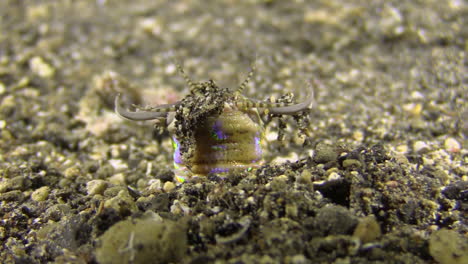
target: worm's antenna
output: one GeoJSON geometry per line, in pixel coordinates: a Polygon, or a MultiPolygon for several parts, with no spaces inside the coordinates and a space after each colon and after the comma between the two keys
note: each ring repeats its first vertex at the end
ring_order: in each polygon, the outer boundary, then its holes
{"type": "Polygon", "coordinates": [[[257,57],[255,54],[255,57],[254,62],[253,62],[250,70],[246,78],[240,85],[236,91],[236,95],[240,95],[248,84],[253,76],[256,70],[256,63],[257,57]]]}
{"type": "Polygon", "coordinates": [[[194,83],[191,79],[185,72],[183,68],[180,63],[176,63],[177,67],[177,68],[179,72],[182,76],[184,79],[186,83],[189,87],[191,92],[195,90],[197,86],[194,83]]]}

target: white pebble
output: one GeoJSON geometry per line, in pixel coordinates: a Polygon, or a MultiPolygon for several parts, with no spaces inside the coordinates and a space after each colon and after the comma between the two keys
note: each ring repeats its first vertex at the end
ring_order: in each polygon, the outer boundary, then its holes
{"type": "Polygon", "coordinates": [[[116,171],[122,171],[127,169],[128,167],[128,166],[123,160],[119,159],[111,159],[110,158],[109,163],[116,171]]]}
{"type": "Polygon", "coordinates": [[[430,149],[428,145],[423,141],[417,141],[413,144],[413,148],[415,152],[420,153],[426,152],[430,149]]]}
{"type": "Polygon", "coordinates": [[[0,95],[6,92],[6,87],[1,81],[0,84],[0,95]]]}
{"type": "Polygon", "coordinates": [[[44,61],[44,59],[40,57],[37,56],[32,58],[29,62],[30,67],[32,71],[36,74],[41,77],[47,78],[53,76],[55,72],[55,70],[51,65],[44,61]]]}
{"type": "Polygon", "coordinates": [[[282,164],[289,161],[290,162],[295,162],[299,159],[298,154],[297,154],[293,152],[286,156],[281,156],[274,158],[271,162],[271,164],[282,164]]]}
{"type": "Polygon", "coordinates": [[[328,177],[328,181],[338,180],[342,178],[341,177],[338,173],[334,172],[332,172],[328,177]]]}
{"type": "Polygon", "coordinates": [[[455,139],[450,137],[446,139],[444,143],[444,148],[448,151],[454,153],[460,152],[461,148],[461,144],[455,139]]]}

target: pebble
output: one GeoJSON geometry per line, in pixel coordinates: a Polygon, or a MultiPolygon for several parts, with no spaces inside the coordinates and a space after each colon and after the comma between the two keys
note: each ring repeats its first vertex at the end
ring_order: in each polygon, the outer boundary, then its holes
{"type": "Polygon", "coordinates": [[[156,179],[154,180],[150,180],[148,183],[147,191],[152,192],[160,192],[160,191],[162,188],[162,181],[160,179],[156,179]]]}
{"type": "Polygon", "coordinates": [[[271,164],[273,164],[277,165],[282,164],[289,161],[290,162],[292,163],[297,162],[297,161],[299,158],[297,153],[292,152],[287,156],[281,156],[274,158],[271,162],[271,164]]]}
{"type": "Polygon", "coordinates": [[[348,209],[342,206],[334,205],[328,205],[321,208],[317,211],[317,215],[314,219],[314,227],[315,231],[318,236],[342,235],[351,233],[355,228],[358,223],[358,218],[348,209]]]}
{"type": "Polygon", "coordinates": [[[381,235],[381,231],[380,227],[378,223],[373,215],[370,215],[360,220],[354,231],[353,236],[359,238],[362,243],[368,243],[373,241],[377,239],[381,235]]]}
{"type": "Polygon", "coordinates": [[[127,163],[120,159],[111,159],[108,161],[111,166],[117,171],[123,171],[128,169],[128,167],[127,163]]]}
{"type": "Polygon", "coordinates": [[[358,167],[358,168],[362,166],[361,162],[359,160],[353,159],[347,159],[343,161],[343,167],[346,168],[352,167],[355,166],[353,167],[358,167]]]}
{"type": "Polygon", "coordinates": [[[126,179],[124,174],[122,173],[119,173],[115,174],[108,179],[110,183],[117,185],[125,185],[126,183],[126,179]]]}
{"type": "Polygon", "coordinates": [[[305,141],[306,137],[305,135],[300,133],[296,133],[295,135],[294,133],[293,139],[295,144],[299,145],[303,145],[305,141]]]}
{"type": "Polygon", "coordinates": [[[425,97],[426,96],[422,93],[418,91],[413,91],[410,96],[411,96],[412,99],[417,100],[423,100],[425,97]]]}
{"type": "Polygon", "coordinates": [[[342,178],[341,177],[338,173],[334,172],[333,172],[331,173],[330,173],[328,177],[328,181],[338,180],[342,178]]]}
{"type": "Polygon", "coordinates": [[[337,154],[334,147],[331,145],[324,143],[321,143],[317,144],[315,152],[314,161],[318,163],[327,163],[336,160],[338,155],[337,154]]]}
{"type": "Polygon", "coordinates": [[[429,250],[430,254],[438,263],[445,264],[457,264],[468,263],[468,240],[459,235],[458,233],[452,230],[445,229],[441,229],[431,234],[429,241],[429,250]]]}
{"type": "Polygon", "coordinates": [[[22,196],[24,196],[22,192],[18,190],[13,190],[15,191],[12,191],[4,193],[0,193],[0,201],[19,201],[23,199],[24,197],[22,196]]]}
{"type": "Polygon", "coordinates": [[[416,153],[421,153],[419,154],[427,153],[430,149],[428,145],[423,141],[417,141],[413,143],[413,148],[416,153]]]}
{"type": "Polygon", "coordinates": [[[397,150],[395,151],[402,154],[406,154],[408,151],[408,146],[406,145],[398,145],[395,150],[397,150]]]}
{"type": "Polygon", "coordinates": [[[457,153],[460,152],[461,148],[461,144],[455,139],[450,137],[444,141],[444,148],[448,151],[453,153],[457,153]]]}
{"type": "Polygon", "coordinates": [[[86,185],[86,188],[88,195],[104,194],[103,193],[109,184],[107,182],[103,180],[97,179],[98,180],[93,180],[89,181],[86,185]]]}
{"type": "Polygon", "coordinates": [[[355,141],[357,141],[362,142],[364,139],[364,133],[362,131],[358,130],[359,131],[355,131],[352,136],[355,141]]]}
{"type": "Polygon", "coordinates": [[[1,108],[0,109],[5,109],[14,108],[16,105],[16,98],[14,96],[10,95],[6,95],[3,99],[0,104],[1,108]]]}
{"type": "Polygon", "coordinates": [[[163,186],[163,190],[166,192],[170,192],[175,189],[176,185],[172,182],[170,181],[166,181],[168,182],[165,182],[163,186]]]}
{"type": "Polygon", "coordinates": [[[0,193],[3,193],[12,190],[22,190],[24,189],[24,185],[25,179],[23,176],[17,176],[17,177],[6,179],[0,182],[0,193]]]}
{"type": "Polygon", "coordinates": [[[31,194],[31,198],[32,200],[40,202],[40,201],[44,201],[47,199],[50,192],[50,188],[48,186],[44,186],[37,189],[31,194]]]}
{"type": "Polygon", "coordinates": [[[337,18],[329,13],[329,12],[325,10],[320,10],[313,9],[309,10],[306,10],[303,17],[304,22],[309,23],[313,23],[334,24],[338,22],[339,22],[337,18]]]}
{"type": "MultiPolygon", "coordinates": [[[[310,263],[309,261],[304,255],[300,254],[299,255],[295,255],[291,257],[289,263],[294,264],[305,264],[310,263]]],[[[272,260],[271,264],[273,262],[272,260]]]]}
{"type": "Polygon", "coordinates": [[[95,252],[97,262],[101,264],[147,263],[183,263],[182,259],[186,253],[188,248],[186,226],[182,221],[176,222],[162,218],[157,215],[153,216],[147,215],[141,218],[132,218],[118,222],[106,231],[103,235],[99,237],[99,245],[95,252]]]}
{"type": "Polygon", "coordinates": [[[287,186],[288,177],[287,176],[283,174],[276,177],[272,180],[270,185],[272,190],[275,191],[279,191],[284,190],[287,186]]]}
{"type": "Polygon", "coordinates": [[[419,103],[411,103],[409,104],[403,105],[403,109],[413,116],[416,117],[420,116],[423,108],[421,104],[419,103]]]}
{"type": "Polygon", "coordinates": [[[286,215],[291,218],[294,218],[298,216],[298,210],[299,212],[297,205],[294,203],[288,203],[287,205],[286,203],[285,209],[286,215]]]}
{"type": "Polygon", "coordinates": [[[36,57],[31,58],[30,62],[29,60],[29,65],[32,71],[36,74],[41,77],[48,78],[53,76],[55,72],[55,70],[51,65],[44,61],[45,60],[41,57],[36,56],[36,57]]]}
{"type": "Polygon", "coordinates": [[[389,5],[384,5],[381,11],[381,17],[378,25],[380,29],[384,34],[386,36],[391,38],[399,36],[404,33],[405,29],[404,24],[404,18],[402,12],[397,8],[393,7],[389,5]]]}
{"type": "Polygon", "coordinates": [[[138,211],[138,209],[133,199],[130,195],[127,190],[121,190],[116,196],[112,198],[105,201],[104,206],[104,207],[108,208],[112,208],[118,212],[123,215],[128,213],[129,212],[133,213],[138,211]]]}
{"type": "Polygon", "coordinates": [[[80,175],[81,173],[79,169],[75,167],[69,167],[71,168],[67,168],[64,172],[64,174],[65,178],[72,179],[73,179],[80,175]]]}
{"type": "Polygon", "coordinates": [[[276,141],[278,137],[278,133],[274,131],[269,131],[265,133],[265,138],[267,142],[272,142],[276,141]]]}
{"type": "Polygon", "coordinates": [[[312,175],[309,170],[303,170],[301,174],[300,175],[297,180],[298,180],[298,182],[306,184],[311,184],[312,182],[312,175]]]}
{"type": "Polygon", "coordinates": [[[65,204],[56,204],[49,207],[48,207],[44,215],[45,217],[45,219],[51,220],[57,222],[63,217],[70,214],[71,212],[71,208],[69,205],[65,204]]]}
{"type": "Polygon", "coordinates": [[[161,34],[163,29],[163,25],[160,19],[154,18],[147,18],[140,21],[139,26],[143,31],[149,34],[155,35],[156,36],[161,34]]]}
{"type": "Polygon", "coordinates": [[[0,227],[0,239],[1,239],[3,240],[6,236],[6,232],[5,227],[1,226],[0,227]]]}

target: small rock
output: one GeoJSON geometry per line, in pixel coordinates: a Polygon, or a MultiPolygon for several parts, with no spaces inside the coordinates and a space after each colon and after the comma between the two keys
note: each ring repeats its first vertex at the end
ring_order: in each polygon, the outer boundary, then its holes
{"type": "Polygon", "coordinates": [[[457,264],[468,263],[468,240],[459,235],[458,233],[452,230],[445,229],[441,229],[431,234],[429,242],[429,251],[432,257],[438,262],[442,264],[457,264]]]}
{"type": "Polygon", "coordinates": [[[423,109],[422,104],[418,103],[411,103],[409,104],[403,105],[403,109],[413,116],[415,117],[419,117],[421,115],[422,109],[423,109]]]}
{"type": "Polygon", "coordinates": [[[332,172],[328,175],[328,179],[326,180],[330,181],[337,180],[341,179],[341,177],[338,173],[334,172],[332,172]]]}
{"type": "Polygon", "coordinates": [[[112,208],[118,212],[122,215],[127,215],[134,212],[138,211],[138,209],[133,199],[130,195],[127,190],[121,190],[116,196],[112,198],[105,201],[104,206],[104,207],[108,208],[112,208]]]}
{"type": "Polygon", "coordinates": [[[413,91],[410,96],[412,99],[417,100],[423,100],[425,97],[425,95],[419,91],[413,91]]]}
{"type": "Polygon", "coordinates": [[[286,215],[291,218],[294,218],[298,216],[298,208],[296,204],[294,203],[288,203],[287,205],[286,203],[285,209],[286,215]]]}
{"type": "Polygon", "coordinates": [[[357,141],[362,142],[364,139],[364,133],[362,131],[358,130],[359,131],[355,131],[352,135],[353,139],[357,141]]]}
{"type": "Polygon", "coordinates": [[[22,192],[18,190],[13,190],[15,191],[12,191],[4,193],[0,193],[0,201],[19,201],[23,199],[24,197],[23,193],[22,192]]]}
{"type": "Polygon", "coordinates": [[[428,145],[423,141],[417,141],[413,143],[413,148],[416,153],[422,154],[427,153],[430,149],[428,145]]]}
{"type": "Polygon", "coordinates": [[[124,174],[122,173],[118,173],[108,178],[109,182],[116,185],[125,185],[126,183],[126,178],[124,174]]]}
{"type": "Polygon", "coordinates": [[[6,236],[6,232],[5,227],[0,227],[0,239],[2,239],[3,240],[6,236]]]}
{"type": "Polygon", "coordinates": [[[461,148],[461,144],[455,139],[450,137],[444,141],[444,148],[448,151],[453,153],[457,153],[460,152],[461,148]]]}
{"type": "Polygon", "coordinates": [[[64,174],[65,178],[74,179],[80,175],[81,173],[79,169],[75,167],[69,167],[71,168],[67,168],[64,172],[64,174]]]}
{"type": "Polygon", "coordinates": [[[284,190],[287,186],[288,177],[285,175],[279,175],[272,180],[270,185],[272,190],[275,191],[279,191],[284,190]]]}
{"type": "Polygon", "coordinates": [[[323,236],[334,235],[341,235],[350,234],[355,228],[358,222],[357,218],[346,208],[341,206],[332,205],[321,208],[318,212],[314,220],[314,232],[317,232],[317,235],[323,236]]]}
{"type": "Polygon", "coordinates": [[[356,167],[358,168],[362,166],[361,162],[359,160],[353,159],[347,159],[343,161],[343,167],[345,168],[356,167]]]}
{"type": "Polygon", "coordinates": [[[160,192],[161,188],[162,190],[162,185],[163,185],[161,180],[159,179],[153,179],[155,180],[150,180],[148,183],[149,186],[145,189],[150,192],[160,192]]]}
{"type": "Polygon", "coordinates": [[[364,218],[360,220],[354,231],[353,236],[358,238],[360,239],[362,243],[366,243],[371,242],[378,238],[381,234],[381,230],[379,225],[374,216],[371,215],[364,218]]]}
{"type": "Polygon", "coordinates": [[[297,179],[298,182],[305,184],[311,184],[312,182],[312,174],[307,170],[303,170],[299,177],[297,179]]]}
{"type": "Polygon", "coordinates": [[[32,71],[36,74],[41,77],[47,78],[53,76],[55,72],[55,69],[49,64],[45,62],[43,58],[37,56],[32,58],[29,62],[29,65],[32,71]]]}
{"type": "Polygon", "coordinates": [[[304,255],[300,254],[301,255],[295,255],[291,257],[289,263],[294,264],[305,264],[310,263],[309,261],[304,255]]]}
{"type": "Polygon", "coordinates": [[[298,145],[303,145],[306,139],[306,136],[304,134],[300,133],[296,133],[295,135],[294,133],[293,139],[294,143],[298,145]]]}
{"type": "Polygon", "coordinates": [[[178,263],[184,255],[187,249],[187,239],[186,228],[183,223],[175,222],[157,217],[148,217],[141,219],[130,219],[119,222],[110,228],[99,238],[101,246],[96,251],[96,256],[97,262],[101,264],[140,263],[178,263]]]}
{"type": "Polygon", "coordinates": [[[17,176],[17,177],[6,179],[5,179],[2,181],[0,181],[0,193],[2,193],[13,190],[23,190],[25,186],[25,178],[22,176],[17,176]]]}
{"type": "Polygon", "coordinates": [[[287,156],[281,156],[274,158],[271,162],[271,164],[273,164],[277,165],[282,164],[289,161],[289,162],[293,163],[297,161],[299,158],[297,153],[293,152],[292,152],[287,156]]]}
{"type": "Polygon", "coordinates": [[[71,208],[69,205],[65,204],[55,204],[48,208],[47,209],[44,215],[45,217],[45,219],[51,220],[55,222],[57,222],[61,220],[61,218],[67,215],[71,212],[71,208]]]}
{"type": "Polygon", "coordinates": [[[336,160],[338,155],[337,154],[334,147],[328,144],[323,143],[319,143],[316,147],[314,158],[314,161],[318,163],[327,163],[336,160]]]}
{"type": "Polygon", "coordinates": [[[163,186],[163,190],[166,192],[170,192],[175,189],[176,185],[172,182],[170,181],[166,181],[168,182],[165,182],[163,186]]]}
{"type": "Polygon", "coordinates": [[[149,34],[156,36],[160,35],[163,30],[163,26],[164,27],[160,19],[154,18],[145,18],[140,21],[139,26],[143,31],[149,34]]]}
{"type": "Polygon", "coordinates": [[[32,200],[40,202],[40,201],[44,201],[47,199],[50,192],[50,188],[48,186],[44,186],[37,189],[31,194],[31,198],[32,200]]]}
{"type": "Polygon", "coordinates": [[[468,200],[468,192],[465,190],[468,190],[468,181],[461,180],[451,183],[442,189],[442,194],[449,199],[468,200]]]}
{"type": "Polygon", "coordinates": [[[99,180],[92,180],[87,183],[86,186],[87,191],[88,195],[104,194],[103,193],[109,184],[106,181],[98,179],[99,180]]]}
{"type": "Polygon", "coordinates": [[[406,145],[401,145],[397,146],[395,150],[397,150],[395,151],[402,154],[406,154],[408,151],[408,146],[406,145]]]}
{"type": "Polygon", "coordinates": [[[397,8],[393,7],[389,5],[385,5],[381,11],[381,17],[378,25],[385,36],[390,38],[399,36],[405,32],[404,24],[404,18],[402,12],[397,8]]]}
{"type": "Polygon", "coordinates": [[[0,83],[0,95],[5,93],[6,89],[5,85],[1,82],[0,83]]]}
{"type": "Polygon", "coordinates": [[[120,159],[111,159],[107,162],[113,167],[115,171],[123,171],[128,169],[128,167],[127,163],[120,159]]]}

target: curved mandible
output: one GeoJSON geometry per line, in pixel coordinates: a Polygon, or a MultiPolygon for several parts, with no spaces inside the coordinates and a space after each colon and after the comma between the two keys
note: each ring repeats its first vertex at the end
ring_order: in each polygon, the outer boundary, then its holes
{"type": "MultiPolygon", "coordinates": [[[[278,107],[267,107],[268,111],[272,114],[287,115],[292,115],[298,112],[303,111],[310,107],[314,100],[314,89],[310,83],[309,84],[309,94],[306,99],[302,102],[297,104],[278,107]]],[[[317,80],[316,83],[318,83],[317,80]]]]}
{"type": "Polygon", "coordinates": [[[120,105],[120,92],[115,99],[115,112],[120,116],[126,119],[136,121],[140,121],[151,120],[161,118],[165,118],[169,112],[175,112],[175,108],[179,102],[172,104],[161,105],[152,109],[149,111],[143,111],[135,112],[129,111],[124,108],[120,105]]]}

